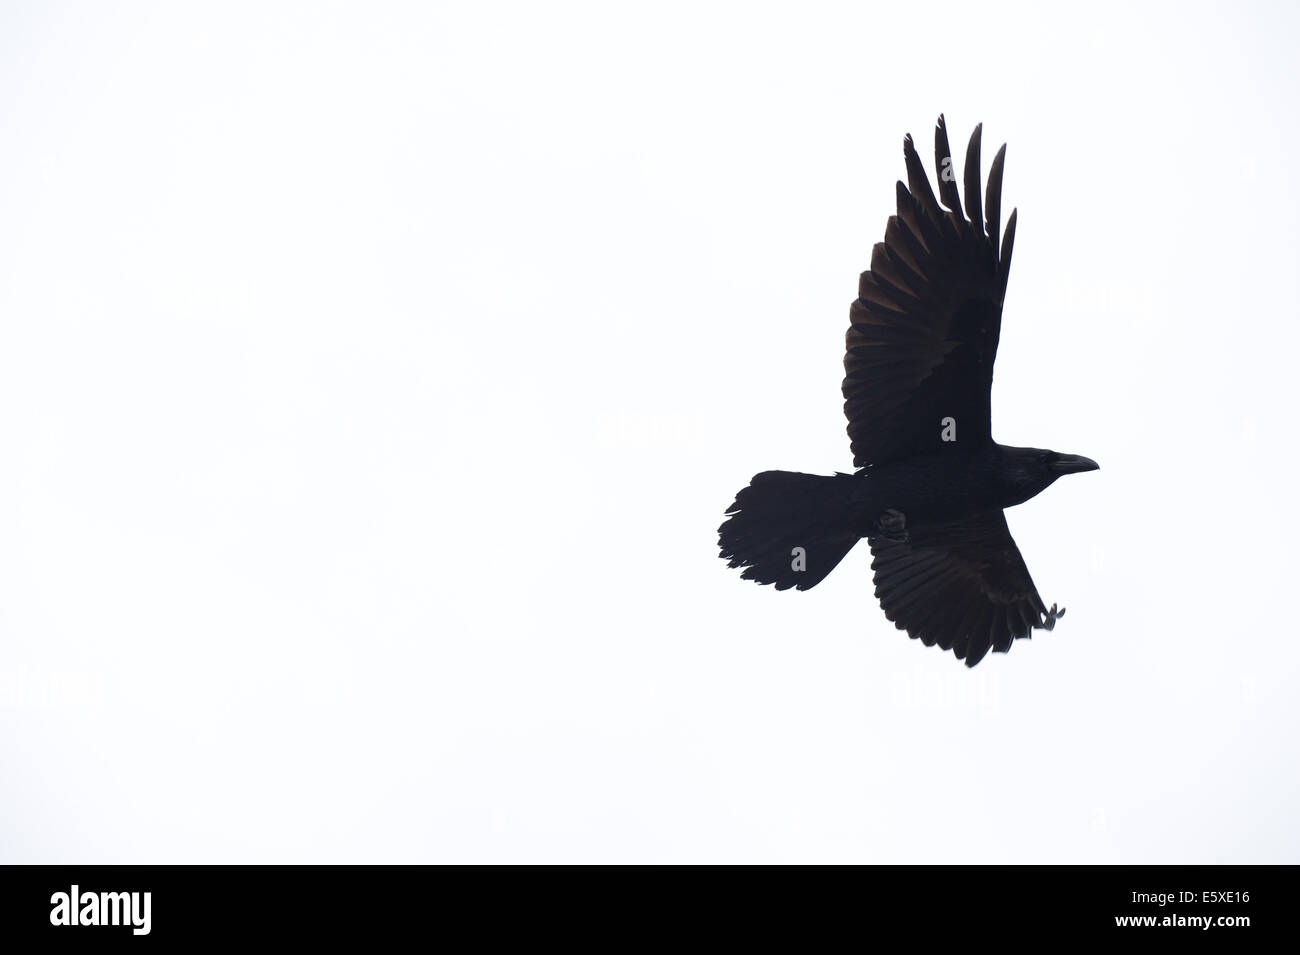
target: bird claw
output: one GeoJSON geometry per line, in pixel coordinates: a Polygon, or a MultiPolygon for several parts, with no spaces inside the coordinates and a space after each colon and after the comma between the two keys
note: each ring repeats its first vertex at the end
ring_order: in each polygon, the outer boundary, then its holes
{"type": "Polygon", "coordinates": [[[1042,629],[1048,631],[1052,631],[1057,621],[1065,615],[1066,608],[1062,607],[1058,612],[1055,602],[1050,610],[1046,611],[1044,621],[1035,625],[1035,629],[1042,629]]]}
{"type": "Polygon", "coordinates": [[[894,542],[905,543],[910,540],[906,527],[906,519],[904,513],[890,507],[884,511],[880,518],[876,521],[877,537],[894,542]]]}

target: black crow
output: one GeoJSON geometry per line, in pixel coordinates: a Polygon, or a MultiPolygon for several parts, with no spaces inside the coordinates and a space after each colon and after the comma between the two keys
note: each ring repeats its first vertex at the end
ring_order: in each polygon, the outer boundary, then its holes
{"type": "Polygon", "coordinates": [[[903,141],[908,184],[897,183],[897,208],[860,279],[859,296],[851,308],[842,388],[856,473],[825,476],[779,471],[760,472],[735,498],[719,531],[720,554],[748,580],[803,590],[819,584],[863,536],[870,542],[876,594],[888,619],[927,645],[938,645],[974,667],[990,650],[1004,652],[1034,629],[1051,630],[1065,611],[1045,607],[1008,529],[1002,509],[1027,501],[1065,474],[1098,469],[1088,457],[997,444],[991,436],[990,391],[1016,223],[1014,209],[1000,242],[1000,200],[1005,144],[993,159],[983,210],[980,203],[980,125],[970,139],[963,174],[966,201],[964,214],[942,115],[934,135],[939,194],[937,199],[909,134],[903,141]]]}

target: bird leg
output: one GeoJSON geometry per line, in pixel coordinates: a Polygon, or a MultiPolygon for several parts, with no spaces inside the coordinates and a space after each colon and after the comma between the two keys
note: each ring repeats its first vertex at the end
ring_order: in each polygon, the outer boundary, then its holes
{"type": "Polygon", "coordinates": [[[1034,628],[1052,631],[1057,621],[1065,615],[1066,610],[1063,606],[1058,612],[1055,602],[1050,610],[1046,611],[1044,622],[1034,624],[1034,628]]]}
{"type": "Polygon", "coordinates": [[[875,523],[876,537],[894,542],[905,543],[910,539],[906,529],[906,519],[904,513],[892,508],[885,510],[875,523]]]}

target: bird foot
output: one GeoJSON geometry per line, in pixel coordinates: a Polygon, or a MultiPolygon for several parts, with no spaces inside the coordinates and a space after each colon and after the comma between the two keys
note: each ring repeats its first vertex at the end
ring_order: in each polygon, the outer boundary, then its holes
{"type": "Polygon", "coordinates": [[[1045,618],[1043,622],[1034,625],[1034,629],[1042,629],[1048,631],[1052,631],[1057,621],[1065,615],[1066,610],[1063,606],[1058,612],[1055,602],[1050,610],[1046,611],[1045,618]]]}
{"type": "Polygon", "coordinates": [[[882,539],[905,544],[910,539],[906,529],[906,519],[904,514],[900,511],[891,508],[885,510],[881,516],[876,522],[876,536],[882,539]]]}

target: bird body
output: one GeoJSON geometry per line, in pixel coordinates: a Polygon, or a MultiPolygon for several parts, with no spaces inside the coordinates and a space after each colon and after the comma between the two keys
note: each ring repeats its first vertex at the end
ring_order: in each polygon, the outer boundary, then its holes
{"type": "Polygon", "coordinates": [[[973,448],[933,453],[891,462],[856,472],[864,487],[859,496],[865,507],[862,537],[866,537],[885,511],[892,509],[905,514],[909,526],[947,522],[982,508],[1006,508],[1020,503],[1039,492],[1031,460],[1020,462],[1020,452],[1034,449],[1013,449],[989,443],[973,448]]]}
{"type": "Polygon", "coordinates": [[[972,667],[991,649],[1002,652],[1035,629],[1052,629],[1064,610],[1044,606],[1007,527],[1002,510],[1026,502],[1063,475],[1098,468],[1091,459],[1043,449],[1002,446],[991,438],[990,392],[1016,221],[1014,210],[1000,239],[1000,198],[1005,145],[993,161],[983,209],[980,200],[980,126],[972,134],[965,167],[966,211],[957,189],[943,116],[936,127],[935,154],[940,176],[936,199],[909,136],[903,141],[909,184],[897,183],[898,214],[889,218],[884,241],[874,247],[870,269],[862,274],[847,333],[843,392],[856,473],[829,476],[763,471],[738,493],[719,532],[720,553],[749,580],[804,590],[816,585],[865,537],[872,550],[876,593],[888,618],[924,643],[950,649],[972,667]]]}

